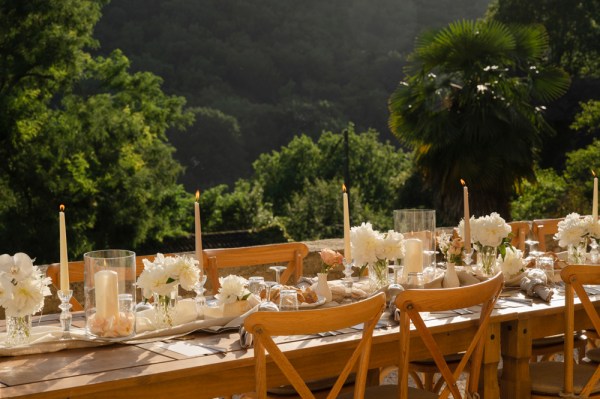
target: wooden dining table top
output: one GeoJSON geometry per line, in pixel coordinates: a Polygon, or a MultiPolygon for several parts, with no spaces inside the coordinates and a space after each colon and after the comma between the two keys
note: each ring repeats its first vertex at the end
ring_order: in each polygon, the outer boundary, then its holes
{"type": "MultiPolygon", "coordinates": [[[[189,397],[210,398],[254,391],[254,362],[252,349],[242,349],[237,330],[215,334],[197,332],[175,339],[155,340],[151,342],[132,344],[121,344],[20,356],[0,357],[0,398],[129,398],[143,396],[171,399],[189,397]]],[[[519,290],[513,290],[500,299],[492,315],[487,337],[483,369],[484,388],[483,397],[517,397],[527,391],[528,373],[524,369],[528,354],[525,346],[535,338],[561,332],[564,324],[564,297],[557,293],[549,304],[540,300],[529,301],[519,290]],[[505,356],[503,377],[498,384],[497,369],[500,356],[505,356]],[[529,329],[524,333],[518,329],[525,327],[529,329]]],[[[316,379],[334,375],[337,366],[342,366],[360,338],[362,331],[356,327],[318,336],[280,337],[278,344],[306,380],[316,379]]],[[[477,307],[440,314],[431,314],[426,321],[444,353],[455,353],[468,345],[477,326],[478,312],[477,307]]],[[[374,334],[370,367],[374,369],[394,364],[399,350],[398,325],[386,314],[374,334]]],[[[411,342],[411,356],[416,359],[429,357],[416,333],[411,342]]],[[[275,386],[287,383],[281,374],[269,363],[269,384],[275,386]]],[[[74,327],[83,327],[85,322],[82,314],[76,314],[73,320],[74,327]]],[[[58,323],[58,314],[43,317],[42,323],[58,323]]],[[[577,317],[579,328],[586,325],[585,317],[577,317]]]]}

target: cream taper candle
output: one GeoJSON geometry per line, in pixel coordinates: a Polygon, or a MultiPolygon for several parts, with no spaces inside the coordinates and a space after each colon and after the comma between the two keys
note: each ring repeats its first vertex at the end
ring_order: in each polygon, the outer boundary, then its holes
{"type": "Polygon", "coordinates": [[[348,263],[352,260],[351,253],[350,229],[349,208],[348,197],[345,185],[342,185],[343,193],[343,221],[344,227],[343,225],[344,231],[344,257],[348,263]]]}
{"type": "Polygon", "coordinates": [[[200,194],[199,189],[196,193],[196,200],[194,205],[195,213],[195,249],[196,257],[199,263],[199,267],[202,273],[203,271],[203,262],[202,249],[201,230],[200,211],[199,202],[200,194]]]}
{"type": "Polygon", "coordinates": [[[468,254],[471,250],[471,245],[470,222],[469,198],[468,190],[468,186],[467,188],[465,181],[461,179],[461,182],[463,186],[464,215],[464,238],[463,236],[465,250],[468,254]]]}
{"type": "Polygon", "coordinates": [[[112,270],[100,270],[94,274],[95,301],[96,305],[96,317],[104,319],[108,319],[113,316],[116,321],[119,317],[118,296],[118,273],[112,270]]]}
{"type": "Polygon", "coordinates": [[[69,289],[69,277],[68,260],[65,216],[64,211],[65,207],[61,204],[59,208],[59,234],[60,256],[60,290],[66,293],[69,289]]]}
{"type": "Polygon", "coordinates": [[[593,221],[594,223],[598,221],[598,177],[596,176],[594,171],[592,171],[593,177],[594,175],[593,194],[593,204],[592,211],[593,221]]]}
{"type": "Polygon", "coordinates": [[[404,269],[403,274],[406,275],[411,272],[419,272],[419,273],[423,271],[423,244],[421,240],[416,238],[408,238],[404,240],[405,250],[404,265],[404,269]]]}

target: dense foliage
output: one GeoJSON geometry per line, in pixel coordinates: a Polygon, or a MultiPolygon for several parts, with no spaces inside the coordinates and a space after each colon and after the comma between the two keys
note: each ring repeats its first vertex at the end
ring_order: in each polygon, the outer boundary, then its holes
{"type": "MultiPolygon", "coordinates": [[[[283,226],[290,237],[297,240],[342,237],[342,188],[344,164],[343,135],[325,131],[316,142],[306,135],[298,136],[280,150],[261,155],[253,165],[254,173],[249,180],[238,180],[232,193],[223,185],[205,191],[202,197],[204,227],[214,231],[245,228],[256,228],[275,223],[283,226]]],[[[381,143],[376,132],[371,130],[360,134],[355,133],[351,124],[349,128],[349,169],[351,178],[350,197],[352,219],[355,224],[368,219],[381,228],[392,228],[392,210],[398,206],[398,195],[412,171],[409,155],[396,149],[388,143],[381,143]]]]}
{"type": "Polygon", "coordinates": [[[71,257],[80,257],[83,251],[115,245],[133,248],[150,237],[158,238],[180,234],[191,225],[192,195],[187,201],[182,186],[175,183],[182,169],[172,158],[173,148],[167,143],[166,129],[184,127],[192,122],[194,115],[184,110],[185,99],[166,95],[161,90],[162,79],[148,72],[129,73],[129,60],[118,50],[105,57],[93,57],[86,51],[96,44],[92,37],[92,28],[100,17],[100,9],[105,1],[35,0],[25,2],[2,0],[0,4],[0,145],[0,186],[2,193],[0,204],[0,237],[3,252],[27,252],[39,262],[58,260],[58,204],[66,205],[71,257]]]}
{"type": "Polygon", "coordinates": [[[387,99],[399,80],[406,54],[412,50],[414,37],[425,29],[441,27],[454,19],[482,17],[490,0],[342,0],[264,1],[240,0],[129,0],[111,2],[103,11],[104,15],[95,32],[102,45],[100,52],[105,55],[116,48],[122,49],[133,62],[133,68],[152,71],[165,79],[165,91],[184,96],[192,106],[212,109],[218,112],[204,112],[187,132],[170,134],[177,151],[175,157],[187,168],[183,180],[188,192],[251,176],[252,162],[262,154],[287,144],[295,135],[306,134],[316,140],[322,131],[340,131],[350,120],[360,129],[374,128],[386,139],[392,139],[387,126],[387,99]]]}
{"type": "Polygon", "coordinates": [[[543,118],[541,105],[563,95],[569,83],[568,76],[558,68],[546,65],[544,58],[548,48],[547,34],[542,26],[508,26],[495,21],[462,21],[453,23],[438,32],[421,36],[412,55],[405,80],[400,84],[390,99],[390,127],[397,137],[415,150],[415,165],[435,193],[436,209],[441,210],[441,220],[449,224],[456,223],[461,214],[462,198],[460,179],[466,180],[473,199],[471,205],[473,215],[480,216],[495,211],[509,218],[509,201],[514,188],[519,186],[524,179],[535,180],[533,167],[540,144],[540,137],[553,131],[543,118]]]}

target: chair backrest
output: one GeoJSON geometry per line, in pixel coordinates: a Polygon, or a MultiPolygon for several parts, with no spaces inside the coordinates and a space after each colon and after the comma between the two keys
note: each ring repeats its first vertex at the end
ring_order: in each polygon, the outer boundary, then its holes
{"type": "Polygon", "coordinates": [[[384,292],[363,301],[331,308],[284,312],[255,312],[248,316],[244,322],[244,326],[248,332],[253,334],[255,365],[256,395],[260,399],[267,398],[267,372],[266,351],[271,359],[286,377],[302,398],[316,398],[287,357],[278,347],[273,340],[272,336],[283,336],[309,334],[336,330],[364,323],[362,337],[342,370],[333,372],[339,375],[327,398],[333,398],[337,397],[349,374],[357,367],[354,394],[355,399],[364,398],[365,389],[373,331],[386,305],[384,292]]]}
{"type": "MultiPolygon", "coordinates": [[[[588,317],[592,323],[596,331],[600,331],[600,318],[595,307],[584,288],[584,285],[596,285],[600,284],[600,267],[597,265],[569,265],[561,270],[561,277],[565,284],[565,305],[566,309],[565,324],[565,334],[571,338],[564,340],[564,395],[560,396],[571,397],[579,397],[584,398],[589,396],[600,379],[600,363],[596,363],[597,367],[595,372],[587,382],[582,390],[577,396],[573,396],[574,386],[574,359],[573,355],[574,347],[574,341],[573,334],[568,334],[569,331],[575,331],[574,320],[574,295],[576,293],[588,317]]],[[[578,377],[578,385],[583,383],[578,377]]]]}
{"type": "MultiPolygon", "coordinates": [[[[69,269],[69,282],[72,283],[84,282],[84,261],[74,261],[68,263],[69,269]]],[[[49,265],[46,271],[46,275],[52,279],[52,283],[58,291],[60,284],[60,263],[54,263],[49,265]]],[[[136,277],[140,275],[144,268],[143,260],[146,259],[152,261],[156,255],[143,255],[141,256],[136,256],[136,277]]],[[[85,309],[80,302],[73,296],[70,301],[72,307],[71,311],[80,311],[85,309]]],[[[174,256],[177,254],[163,254],[166,256],[174,256]]]]}
{"type": "Polygon", "coordinates": [[[278,264],[287,263],[287,268],[281,276],[281,283],[284,284],[288,282],[293,274],[295,282],[302,276],[303,270],[303,261],[308,253],[308,248],[305,243],[297,242],[233,248],[205,249],[203,251],[204,267],[214,293],[220,288],[219,277],[219,269],[248,266],[262,265],[280,263],[278,264]]]}
{"type": "Polygon", "coordinates": [[[538,249],[543,252],[549,251],[555,248],[548,248],[547,243],[547,236],[554,236],[558,231],[558,223],[564,219],[562,218],[555,219],[537,219],[533,220],[532,225],[532,232],[539,242],[538,249]]]}
{"type": "Polygon", "coordinates": [[[519,250],[524,251],[525,249],[525,242],[529,233],[531,229],[531,222],[527,221],[513,221],[508,223],[511,228],[512,232],[512,236],[511,245],[519,250]]]}
{"type": "Polygon", "coordinates": [[[440,289],[412,289],[401,292],[396,297],[396,305],[400,313],[400,353],[398,379],[400,398],[408,398],[408,381],[410,342],[410,323],[413,322],[416,332],[422,339],[444,380],[446,384],[443,390],[440,394],[440,398],[447,398],[450,392],[455,399],[463,398],[457,387],[456,381],[467,365],[470,364],[469,384],[466,388],[464,398],[477,392],[480,367],[482,360],[485,334],[489,322],[489,318],[503,285],[503,278],[502,273],[498,273],[495,277],[483,282],[465,287],[440,289]],[[437,343],[418,312],[437,312],[470,307],[477,305],[482,305],[479,321],[479,326],[454,373],[450,369],[437,343]]]}

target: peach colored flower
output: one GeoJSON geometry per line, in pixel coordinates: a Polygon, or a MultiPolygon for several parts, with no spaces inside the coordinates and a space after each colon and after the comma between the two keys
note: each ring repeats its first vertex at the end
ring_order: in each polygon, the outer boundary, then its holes
{"type": "Polygon", "coordinates": [[[328,249],[323,249],[320,253],[321,258],[323,262],[322,271],[323,273],[327,273],[332,268],[343,263],[343,256],[339,252],[328,249]]]}

